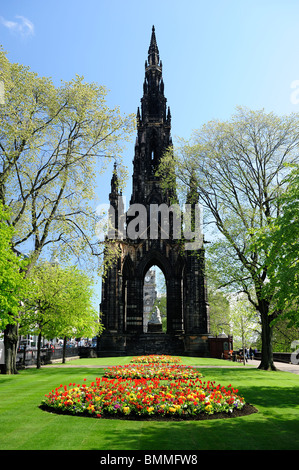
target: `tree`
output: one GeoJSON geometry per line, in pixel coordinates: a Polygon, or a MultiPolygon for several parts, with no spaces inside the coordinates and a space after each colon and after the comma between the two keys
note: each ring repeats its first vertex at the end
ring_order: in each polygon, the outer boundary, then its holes
{"type": "Polygon", "coordinates": [[[270,312],[271,296],[265,297],[262,292],[267,280],[268,266],[265,262],[266,252],[252,247],[251,242],[254,232],[270,223],[271,218],[278,218],[280,209],[277,199],[285,187],[284,179],[288,170],[284,164],[298,162],[299,130],[299,117],[295,114],[283,117],[261,111],[255,112],[240,107],[229,122],[210,122],[194,133],[193,138],[189,141],[181,141],[174,154],[170,152],[165,156],[159,170],[164,176],[164,186],[168,185],[165,168],[173,167],[176,172],[178,187],[182,191],[189,187],[190,177],[196,178],[198,194],[205,211],[205,224],[214,224],[217,238],[213,238],[211,246],[207,248],[207,255],[212,257],[219,271],[219,287],[225,287],[233,292],[245,292],[249,300],[259,313],[262,325],[262,356],[260,369],[275,369],[272,350],[272,322],[279,312],[270,312]]]}
{"type": "MultiPolygon", "coordinates": [[[[9,62],[4,52],[0,47],[0,80],[4,83],[5,95],[5,104],[0,106],[0,200],[11,208],[12,217],[10,222],[15,231],[12,246],[13,252],[28,253],[26,276],[44,251],[54,249],[60,259],[65,261],[70,259],[81,260],[85,255],[85,262],[97,260],[103,249],[95,234],[95,229],[98,218],[94,205],[97,176],[105,171],[112,158],[120,160],[123,144],[128,138],[134,127],[133,115],[123,116],[118,108],[110,109],[106,103],[107,92],[105,88],[94,83],[85,83],[83,77],[77,76],[69,82],[62,82],[60,86],[55,86],[51,79],[38,76],[27,67],[9,62]]],[[[119,172],[124,167],[119,164],[119,172]]]]}
{"type": "Polygon", "coordinates": [[[265,261],[268,267],[267,274],[269,282],[265,284],[263,291],[264,297],[271,295],[272,299],[271,306],[271,311],[280,311],[283,319],[287,319],[290,327],[299,327],[299,216],[299,165],[295,165],[292,169],[291,173],[285,178],[286,188],[283,194],[279,197],[278,201],[280,209],[280,215],[276,218],[272,218],[267,226],[262,228],[256,233],[252,244],[255,249],[262,250],[267,253],[267,257],[265,261]]]}
{"type": "MultiPolygon", "coordinates": [[[[27,284],[24,275],[24,269],[26,265],[26,260],[12,251],[12,239],[14,231],[12,226],[8,225],[11,218],[9,210],[3,206],[0,200],[0,330],[4,330],[5,334],[4,339],[5,357],[7,360],[7,364],[15,365],[16,348],[11,348],[10,343],[15,344],[15,337],[18,333],[16,327],[19,316],[20,304],[25,294],[27,284]]],[[[17,372],[15,367],[8,367],[6,371],[9,374],[17,372]]]]}
{"type": "Polygon", "coordinates": [[[25,312],[19,330],[25,333],[37,334],[39,338],[38,343],[37,368],[41,366],[40,356],[41,340],[42,336],[48,339],[56,337],[77,337],[86,336],[91,337],[102,331],[102,326],[99,322],[98,311],[92,306],[92,295],[93,295],[91,279],[83,272],[73,267],[62,267],[54,263],[45,262],[37,264],[31,271],[30,278],[32,284],[32,288],[28,294],[24,307],[25,312]]]}
{"type": "Polygon", "coordinates": [[[294,326],[290,326],[289,321],[281,315],[275,322],[273,326],[273,350],[276,352],[292,352],[292,348],[291,348],[293,341],[298,340],[299,336],[299,328],[294,326]]]}
{"type": "Polygon", "coordinates": [[[240,346],[243,351],[243,361],[245,365],[245,349],[256,340],[260,327],[257,312],[253,305],[249,302],[247,297],[244,293],[237,295],[232,295],[230,301],[230,320],[231,332],[234,337],[234,345],[239,342],[240,346]]]}
{"type": "Polygon", "coordinates": [[[211,334],[216,336],[224,332],[228,335],[231,334],[230,329],[230,304],[228,295],[220,289],[218,289],[219,282],[218,281],[218,265],[211,263],[211,259],[207,259],[205,264],[206,268],[207,285],[208,293],[209,310],[210,330],[211,334]]]}
{"type": "Polygon", "coordinates": [[[209,288],[208,293],[209,304],[210,326],[210,330],[212,334],[216,336],[220,334],[224,331],[227,335],[230,334],[230,307],[229,302],[226,296],[219,290],[210,290],[209,288]]]}
{"type": "Polygon", "coordinates": [[[5,105],[0,107],[1,124],[0,129],[1,166],[0,179],[0,194],[3,201],[14,210],[12,224],[17,232],[13,246],[20,251],[29,246],[31,266],[36,261],[44,248],[55,243],[57,251],[76,256],[87,248],[98,255],[98,243],[93,243],[97,217],[94,205],[96,182],[96,176],[104,171],[112,158],[121,158],[122,144],[128,137],[133,129],[134,121],[132,116],[122,116],[118,108],[109,109],[105,102],[107,93],[105,88],[94,83],[85,83],[83,77],[78,76],[70,82],[62,82],[61,87],[55,87],[49,78],[41,78],[22,65],[10,64],[3,51],[0,50],[0,77],[5,86],[5,105]]]}

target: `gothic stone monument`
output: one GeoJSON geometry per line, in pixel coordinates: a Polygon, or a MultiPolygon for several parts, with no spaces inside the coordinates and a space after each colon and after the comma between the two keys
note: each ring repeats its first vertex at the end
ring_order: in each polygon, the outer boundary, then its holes
{"type": "Polygon", "coordinates": [[[209,319],[205,276],[204,271],[204,249],[202,244],[197,250],[182,249],[182,241],[171,236],[173,227],[170,222],[170,235],[166,239],[162,234],[160,216],[158,236],[152,237],[150,233],[150,208],[154,205],[166,204],[169,208],[175,197],[175,190],[163,191],[156,170],[164,151],[172,147],[171,130],[171,116],[169,106],[167,109],[162,74],[162,63],[159,58],[159,51],[153,26],[148,55],[148,59],[145,63],[145,75],[141,108],[137,112],[137,134],[133,164],[133,181],[130,205],[140,204],[146,209],[147,221],[137,237],[128,236],[127,228],[132,218],[132,212],[127,211],[125,215],[125,230],[119,226],[121,218],[119,214],[124,210],[122,198],[118,188],[117,168],[115,165],[111,183],[111,191],[109,195],[110,206],[114,210],[115,233],[124,233],[125,237],[115,237],[122,254],[109,269],[102,285],[102,298],[100,309],[105,330],[98,340],[98,355],[126,355],[163,353],[168,354],[179,354],[199,356],[208,356],[209,319]],[[167,333],[144,330],[144,279],[146,274],[153,265],[157,265],[165,275],[167,302],[167,333]]]}

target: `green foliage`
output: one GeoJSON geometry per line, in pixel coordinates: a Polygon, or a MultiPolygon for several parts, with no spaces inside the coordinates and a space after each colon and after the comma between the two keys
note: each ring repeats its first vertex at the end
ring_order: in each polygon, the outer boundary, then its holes
{"type": "Polygon", "coordinates": [[[231,333],[230,320],[230,313],[229,302],[227,298],[221,291],[217,290],[209,290],[208,293],[209,308],[210,322],[210,333],[216,336],[220,334],[224,331],[227,335],[231,333]]]}
{"type": "Polygon", "coordinates": [[[267,271],[269,282],[264,286],[263,293],[266,297],[270,293],[272,296],[272,310],[277,310],[281,311],[284,317],[288,319],[291,325],[299,327],[299,227],[299,166],[295,165],[291,172],[285,180],[287,187],[285,191],[278,200],[279,203],[280,213],[278,217],[271,219],[271,223],[265,228],[259,231],[254,238],[253,245],[256,249],[263,250],[267,255],[265,262],[267,265],[267,271]]]}
{"type": "Polygon", "coordinates": [[[106,103],[107,89],[94,83],[85,83],[83,77],[77,76],[69,82],[63,82],[56,88],[50,78],[40,77],[22,65],[10,63],[2,49],[0,49],[0,79],[5,85],[5,105],[0,106],[0,148],[2,157],[0,171],[0,197],[12,210],[13,217],[11,222],[15,229],[13,244],[20,251],[25,250],[30,252],[31,264],[34,264],[44,249],[55,247],[56,255],[65,261],[71,257],[90,259],[90,254],[99,254],[102,249],[95,234],[95,227],[98,220],[94,205],[97,176],[103,173],[112,159],[120,160],[119,171],[125,173],[120,159],[124,143],[129,137],[135,124],[133,115],[123,116],[118,108],[110,109],[106,103]]]}
{"type": "Polygon", "coordinates": [[[24,270],[26,266],[26,260],[16,254],[12,249],[12,244],[11,242],[14,232],[13,228],[10,224],[10,211],[7,210],[0,201],[0,331],[5,329],[7,324],[13,324],[17,323],[21,301],[25,295],[27,283],[24,277],[24,270]]]}
{"type": "MultiPolygon", "coordinates": [[[[188,141],[180,139],[174,154],[167,152],[158,171],[163,177],[163,184],[166,188],[171,185],[172,177],[168,177],[167,169],[171,167],[177,178],[177,187],[181,200],[186,199],[191,184],[197,186],[198,197],[204,208],[204,223],[208,228],[208,236],[212,239],[214,250],[212,257],[221,258],[223,263],[219,280],[223,286],[232,283],[233,291],[237,288],[247,291],[250,284],[257,288],[263,284],[264,273],[260,273],[259,269],[264,260],[265,255],[262,251],[248,250],[253,232],[269,224],[269,217],[276,217],[279,212],[277,197],[283,192],[285,185],[284,177],[288,172],[285,162],[293,162],[298,159],[296,150],[299,144],[297,129],[299,118],[298,114],[280,118],[272,113],[267,114],[263,111],[252,111],[239,107],[237,113],[227,122],[212,121],[203,126],[200,130],[194,131],[192,138],[188,141]]],[[[213,251],[208,246],[207,255],[213,251]]]]}
{"type": "MultiPolygon", "coordinates": [[[[263,111],[252,111],[245,108],[238,108],[236,114],[227,122],[213,121],[209,122],[193,133],[192,138],[188,141],[181,139],[173,155],[169,151],[164,157],[158,172],[163,176],[163,184],[166,188],[171,186],[172,177],[168,177],[170,166],[177,177],[177,187],[181,201],[186,200],[190,188],[196,184],[199,201],[204,209],[204,223],[208,228],[208,235],[212,242],[206,252],[218,273],[218,287],[235,292],[244,292],[252,304],[261,316],[263,328],[262,368],[267,368],[273,364],[271,357],[271,322],[280,313],[276,310],[269,311],[273,290],[266,290],[266,285],[273,273],[269,268],[268,247],[253,245],[252,241],[256,232],[270,228],[273,220],[280,216],[280,207],[279,198],[283,193],[286,186],[286,177],[290,171],[287,165],[298,163],[299,133],[298,135],[299,115],[295,114],[280,117],[263,111]]],[[[289,264],[290,271],[288,278],[296,271],[296,264],[289,264]]],[[[294,285],[298,286],[298,278],[294,285]]]]}
{"type": "Polygon", "coordinates": [[[244,294],[231,296],[230,303],[230,316],[231,332],[234,338],[234,347],[241,347],[243,348],[248,347],[255,342],[260,333],[259,317],[255,308],[248,300],[247,296],[244,294]]]}
{"type": "Polygon", "coordinates": [[[299,328],[294,326],[290,327],[289,321],[287,318],[283,318],[283,316],[279,316],[273,327],[273,350],[276,352],[293,352],[292,344],[294,341],[298,341],[299,335],[299,328]]]}
{"type": "Polygon", "coordinates": [[[83,336],[92,337],[102,330],[102,326],[98,320],[98,313],[92,304],[92,283],[88,276],[83,272],[74,267],[62,267],[57,264],[53,264],[46,262],[37,264],[31,271],[30,278],[32,284],[32,288],[25,302],[25,313],[22,319],[21,330],[23,334],[28,332],[40,334],[48,339],[56,337],[79,337],[83,336]]]}

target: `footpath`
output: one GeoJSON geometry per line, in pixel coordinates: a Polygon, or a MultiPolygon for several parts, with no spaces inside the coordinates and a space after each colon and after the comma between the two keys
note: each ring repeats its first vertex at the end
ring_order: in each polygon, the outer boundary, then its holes
{"type": "MultiPolygon", "coordinates": [[[[256,368],[260,365],[261,361],[259,360],[250,360],[250,359],[246,363],[245,365],[241,362],[237,364],[233,362],[234,366],[230,361],[222,361],[225,363],[222,365],[211,365],[207,366],[203,365],[198,366],[194,366],[192,367],[207,368],[229,368],[233,367],[244,368],[249,367],[256,368]]],[[[299,364],[286,363],[275,361],[274,364],[277,370],[282,371],[294,373],[299,375],[299,364]]]]}
{"type": "MultiPolygon", "coordinates": [[[[249,367],[253,368],[257,368],[260,364],[260,360],[249,360],[245,365],[242,363],[232,363],[229,361],[223,360],[223,364],[219,365],[205,365],[191,366],[198,368],[233,368],[231,367],[244,368],[249,367]]],[[[107,368],[112,366],[110,365],[91,365],[93,364],[85,365],[71,364],[71,359],[64,364],[60,363],[49,364],[45,367],[62,367],[67,368],[72,367],[77,368],[75,367],[90,368],[107,368]]],[[[299,364],[286,363],[280,362],[274,362],[274,364],[277,369],[278,370],[293,373],[299,375],[299,364]]],[[[31,367],[37,367],[35,366],[28,366],[31,367]]]]}
{"type": "MultiPolygon", "coordinates": [[[[274,362],[275,367],[279,370],[282,371],[290,372],[299,375],[299,364],[286,363],[280,362],[274,362]]],[[[259,360],[249,360],[247,364],[257,367],[259,366],[260,362],[259,360]]]]}

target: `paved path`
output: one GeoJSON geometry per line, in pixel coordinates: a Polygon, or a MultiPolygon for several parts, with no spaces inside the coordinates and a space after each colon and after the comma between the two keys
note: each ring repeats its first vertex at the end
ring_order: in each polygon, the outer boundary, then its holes
{"type": "MultiPolygon", "coordinates": [[[[218,368],[216,367],[225,368],[229,368],[233,367],[244,368],[248,367],[257,368],[260,364],[260,360],[249,360],[244,367],[243,363],[234,364],[233,366],[229,361],[223,361],[223,364],[219,365],[212,365],[206,366],[202,365],[194,366],[192,367],[203,368],[218,368]]],[[[75,368],[79,367],[80,368],[107,368],[112,366],[110,365],[85,365],[71,364],[71,360],[63,364],[60,363],[50,364],[45,367],[64,367],[69,368],[67,367],[75,368]]],[[[281,371],[290,372],[299,375],[299,365],[289,363],[273,362],[276,368],[281,371]]],[[[30,367],[36,367],[35,365],[30,367]]]]}
{"type": "MultiPolygon", "coordinates": [[[[299,364],[286,363],[280,362],[274,362],[275,367],[279,370],[282,371],[290,372],[299,375],[299,364]]],[[[255,360],[249,360],[248,363],[257,367],[259,366],[260,362],[261,361],[255,360]]]]}
{"type": "MultiPolygon", "coordinates": [[[[215,367],[215,368],[219,367],[226,368],[232,367],[245,368],[247,367],[256,368],[260,365],[261,360],[248,360],[248,361],[245,365],[241,362],[237,366],[235,362],[233,366],[230,366],[230,362],[229,361],[225,361],[225,365],[213,366],[215,365],[203,366],[197,366],[195,367],[202,368],[207,368],[207,367],[211,368],[215,367]]],[[[277,370],[289,372],[299,375],[299,364],[297,365],[289,363],[275,362],[274,363],[274,364],[277,369],[277,370]]]]}

